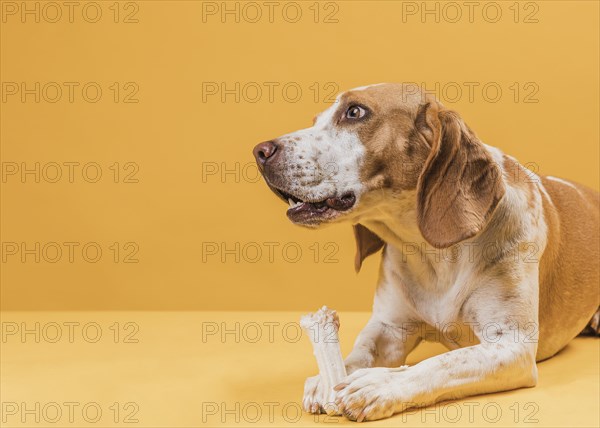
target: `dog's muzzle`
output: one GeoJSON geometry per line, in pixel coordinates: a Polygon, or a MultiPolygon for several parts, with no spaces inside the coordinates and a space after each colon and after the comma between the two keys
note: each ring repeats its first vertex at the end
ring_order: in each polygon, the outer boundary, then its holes
{"type": "Polygon", "coordinates": [[[347,211],[353,207],[356,201],[356,196],[351,191],[340,195],[332,195],[326,198],[317,200],[303,195],[294,194],[289,190],[290,186],[282,178],[282,170],[284,162],[281,162],[281,154],[283,150],[276,141],[271,140],[259,144],[252,150],[259,168],[267,184],[272,191],[290,206],[287,212],[288,218],[295,223],[313,225],[338,217],[342,212],[347,211]]]}

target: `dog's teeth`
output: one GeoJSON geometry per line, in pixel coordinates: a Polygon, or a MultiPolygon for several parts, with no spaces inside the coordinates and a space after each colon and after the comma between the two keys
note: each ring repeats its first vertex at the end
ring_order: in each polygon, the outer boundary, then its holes
{"type": "Polygon", "coordinates": [[[300,201],[298,202],[294,202],[293,199],[289,198],[288,197],[288,201],[290,208],[295,208],[303,204],[304,203],[300,201]]]}

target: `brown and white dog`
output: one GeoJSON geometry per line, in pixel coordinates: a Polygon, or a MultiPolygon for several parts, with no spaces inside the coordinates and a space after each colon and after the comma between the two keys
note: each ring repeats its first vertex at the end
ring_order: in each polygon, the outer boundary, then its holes
{"type": "MultiPolygon", "coordinates": [[[[333,105],[315,118],[313,126],[255,146],[254,155],[269,187],[291,205],[286,214],[294,224],[311,227],[342,221],[352,222],[357,243],[356,270],[365,257],[384,248],[372,315],[345,362],[349,375],[336,389],[339,412],[357,421],[385,418],[411,407],[426,406],[443,400],[536,385],[537,362],[553,356],[587,326],[598,332],[600,296],[599,192],[564,179],[537,176],[500,150],[482,143],[460,117],[414,85],[381,84],[358,88],[341,94],[333,105]],[[450,350],[412,366],[403,366],[407,356],[421,340],[434,336],[450,350]]],[[[318,403],[319,377],[311,377],[306,381],[303,405],[307,411],[320,412],[328,403],[318,403]]]]}

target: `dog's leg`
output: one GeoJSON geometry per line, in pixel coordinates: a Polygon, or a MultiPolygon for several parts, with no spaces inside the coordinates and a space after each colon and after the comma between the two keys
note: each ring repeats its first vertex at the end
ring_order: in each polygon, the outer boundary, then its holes
{"type": "Polygon", "coordinates": [[[353,349],[345,361],[347,373],[350,374],[359,369],[375,367],[392,367],[404,364],[407,356],[420,343],[423,324],[402,291],[403,286],[397,276],[391,275],[386,267],[387,257],[389,257],[389,250],[382,259],[380,274],[374,299],[372,315],[367,324],[356,339],[353,349]]]}
{"type": "Polygon", "coordinates": [[[536,385],[537,375],[533,346],[512,343],[507,339],[494,344],[487,343],[455,350],[426,360],[414,366],[394,369],[384,368],[361,369],[356,371],[337,387],[338,391],[337,404],[344,415],[353,420],[374,420],[384,418],[413,407],[423,407],[443,400],[459,398],[473,395],[536,385]]]}
{"type": "Polygon", "coordinates": [[[346,368],[348,375],[361,368],[382,367],[393,367],[403,365],[409,353],[414,349],[421,339],[418,333],[421,329],[419,327],[420,323],[410,322],[395,324],[383,322],[374,313],[365,327],[358,336],[353,349],[345,361],[346,368]]]}
{"type": "Polygon", "coordinates": [[[357,370],[336,387],[338,391],[336,402],[343,414],[353,420],[374,420],[384,418],[413,407],[427,406],[436,402],[478,394],[534,386],[537,380],[537,367],[535,361],[538,334],[537,321],[537,298],[530,293],[518,296],[514,289],[511,303],[493,294],[502,293],[502,287],[495,284],[496,290],[486,290],[466,305],[466,312],[473,315],[472,328],[481,344],[451,351],[423,361],[411,367],[389,368],[370,368],[357,370]],[[524,315],[510,312],[520,310],[528,313],[524,315]]]}

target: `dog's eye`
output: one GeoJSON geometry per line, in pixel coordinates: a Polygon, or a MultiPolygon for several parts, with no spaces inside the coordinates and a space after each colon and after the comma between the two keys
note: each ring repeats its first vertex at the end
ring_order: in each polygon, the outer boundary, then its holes
{"type": "Polygon", "coordinates": [[[355,106],[351,106],[347,109],[345,117],[348,119],[359,119],[365,116],[366,112],[364,108],[360,107],[361,106],[353,105],[355,106]]]}

